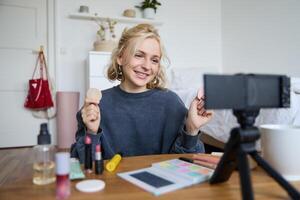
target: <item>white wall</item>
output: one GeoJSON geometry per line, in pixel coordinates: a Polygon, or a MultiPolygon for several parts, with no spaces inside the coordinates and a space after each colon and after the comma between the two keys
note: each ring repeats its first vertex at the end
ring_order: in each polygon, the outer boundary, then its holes
{"type": "Polygon", "coordinates": [[[300,0],[227,0],[221,2],[222,12],[222,47],[223,71],[227,73],[248,72],[284,74],[295,76],[300,76],[300,0]]]}
{"type": "MultiPolygon", "coordinates": [[[[222,61],[221,56],[221,0],[201,0],[197,1],[191,0],[161,0],[162,6],[158,8],[157,15],[158,20],[163,21],[163,25],[158,27],[171,62],[171,67],[201,67],[205,71],[216,72],[221,70],[222,61]]],[[[80,91],[82,100],[84,94],[85,82],[85,77],[84,73],[85,63],[88,53],[93,47],[93,43],[96,38],[97,25],[92,21],[72,19],[68,17],[69,14],[78,11],[80,5],[87,5],[90,9],[90,13],[96,12],[108,16],[120,16],[125,9],[139,4],[140,0],[129,0],[125,1],[119,0],[56,0],[57,13],[56,28],[57,33],[56,44],[56,49],[58,50],[56,71],[57,87],[57,91],[80,91]]],[[[119,36],[124,27],[130,24],[117,24],[117,35],[119,36]]],[[[137,10],[139,17],[141,13],[137,10]]]]}
{"type": "Polygon", "coordinates": [[[198,67],[203,68],[204,71],[211,71],[213,72],[220,71],[222,62],[221,57],[221,0],[170,0],[164,0],[162,8],[158,11],[158,17],[165,22],[161,29],[161,35],[166,46],[171,61],[172,67],[198,67]]]}
{"type": "MultiPolygon", "coordinates": [[[[222,71],[226,73],[246,72],[259,73],[281,73],[294,76],[300,76],[300,11],[300,1],[296,0],[202,0],[196,1],[192,0],[161,0],[162,6],[158,8],[157,19],[163,22],[163,26],[158,26],[162,38],[171,61],[171,67],[177,67],[181,68],[192,67],[202,68],[204,72],[217,72],[222,71]]],[[[92,50],[96,35],[97,25],[93,21],[72,19],[67,15],[78,11],[80,5],[88,5],[91,13],[97,12],[107,16],[121,16],[123,10],[138,4],[141,0],[60,0],[56,0],[57,15],[56,26],[57,35],[56,39],[57,59],[56,74],[58,91],[80,91],[82,101],[85,85],[85,70],[88,51],[92,50]]],[[[116,28],[118,37],[124,27],[133,25],[119,23],[116,28]]],[[[137,15],[141,15],[137,9],[137,15]]]]}

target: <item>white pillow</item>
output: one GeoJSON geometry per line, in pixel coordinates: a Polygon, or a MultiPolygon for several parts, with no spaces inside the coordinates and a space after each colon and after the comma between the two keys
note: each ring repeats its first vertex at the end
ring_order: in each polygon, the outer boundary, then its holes
{"type": "Polygon", "coordinates": [[[197,95],[197,89],[192,88],[190,89],[172,89],[180,98],[183,102],[184,103],[186,108],[189,109],[190,105],[192,101],[197,95]]]}
{"type": "Polygon", "coordinates": [[[291,77],[291,90],[295,92],[296,94],[300,94],[300,78],[298,77],[291,77]]]}
{"type": "Polygon", "coordinates": [[[171,77],[170,84],[170,88],[175,90],[182,89],[196,89],[203,88],[203,69],[199,68],[172,68],[171,71],[171,77]]]}

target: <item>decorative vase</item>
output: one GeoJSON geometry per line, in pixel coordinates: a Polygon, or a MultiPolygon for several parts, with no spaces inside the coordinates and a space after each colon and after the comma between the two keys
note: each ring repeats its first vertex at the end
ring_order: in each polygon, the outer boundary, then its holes
{"type": "Polygon", "coordinates": [[[77,122],[75,118],[76,114],[79,108],[79,99],[80,93],[76,91],[77,92],[65,91],[57,91],[56,95],[57,115],[56,119],[57,129],[57,141],[58,147],[63,149],[70,148],[70,147],[74,142],[74,133],[76,132],[77,128],[77,122]]]}
{"type": "Polygon", "coordinates": [[[100,41],[102,40],[98,40],[94,42],[94,50],[96,51],[111,52],[117,45],[117,43],[115,41],[111,40],[106,40],[100,41]]]}
{"type": "Polygon", "coordinates": [[[150,19],[154,19],[155,15],[155,10],[152,8],[147,8],[143,10],[143,18],[150,19]]]}

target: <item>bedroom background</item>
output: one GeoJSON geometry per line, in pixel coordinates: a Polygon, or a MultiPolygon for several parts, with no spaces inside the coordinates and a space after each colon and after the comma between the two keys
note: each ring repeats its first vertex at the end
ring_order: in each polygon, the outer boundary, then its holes
{"type": "MultiPolygon", "coordinates": [[[[170,76],[171,86],[180,89],[197,87],[199,83],[195,72],[200,74],[208,72],[219,73],[231,73],[242,72],[284,74],[295,77],[300,77],[300,62],[299,58],[300,46],[300,2],[296,0],[239,0],[201,0],[197,1],[191,0],[160,0],[162,6],[158,8],[155,18],[163,23],[158,28],[171,62],[169,69],[176,76],[170,76]],[[186,82],[185,76],[191,78],[186,82]]],[[[43,4],[42,8],[47,17],[40,23],[46,23],[48,29],[47,38],[44,42],[48,59],[50,73],[57,91],[80,91],[80,106],[85,93],[85,75],[86,60],[96,38],[97,24],[89,20],[71,19],[68,14],[76,12],[82,4],[88,6],[90,13],[98,13],[104,16],[121,16],[124,10],[139,4],[141,0],[58,0],[30,0],[43,4]]],[[[24,86],[18,103],[19,107],[7,117],[5,113],[10,112],[6,105],[2,105],[1,120],[0,124],[3,128],[0,133],[2,138],[11,138],[12,133],[18,135],[23,132],[32,137],[31,142],[14,144],[8,139],[1,140],[0,147],[35,145],[39,122],[32,115],[26,115],[31,121],[35,121],[31,127],[16,127],[15,124],[22,124],[22,118],[17,116],[21,113],[30,112],[23,109],[22,105],[27,91],[24,86]]],[[[53,118],[50,122],[50,130],[53,136],[53,141],[56,142],[56,124],[53,118]]],[[[119,23],[116,26],[116,33],[118,38],[123,28],[133,24],[119,23]]],[[[2,87],[0,92],[1,98],[8,103],[6,87],[2,87]]],[[[9,1],[0,0],[0,12],[7,5],[9,1]]],[[[0,22],[6,24],[12,19],[2,16],[0,22]]],[[[24,85],[30,77],[22,77],[24,85]]],[[[34,66],[30,65],[28,70],[32,72],[34,66]]],[[[5,68],[5,64],[1,62],[1,70],[5,68]]],[[[137,17],[142,16],[137,9],[137,17]]],[[[3,81],[5,73],[0,73],[3,81]]],[[[2,50],[8,47],[2,44],[2,50]]],[[[17,39],[12,36],[10,40],[17,39]]]]}

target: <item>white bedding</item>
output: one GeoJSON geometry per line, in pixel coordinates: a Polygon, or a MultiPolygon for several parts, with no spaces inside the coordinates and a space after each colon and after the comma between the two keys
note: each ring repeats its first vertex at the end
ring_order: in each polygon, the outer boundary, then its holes
{"type": "MultiPolygon", "coordinates": [[[[296,125],[300,126],[300,78],[296,78],[292,77],[291,80],[291,108],[269,109],[261,109],[259,115],[256,119],[255,125],[258,126],[262,124],[289,124],[296,125]]],[[[231,110],[215,110],[213,119],[206,125],[200,130],[202,130],[216,139],[226,143],[230,134],[230,130],[234,127],[238,126],[236,119],[231,110]]],[[[175,78],[179,76],[175,71],[173,74],[170,88],[177,93],[184,103],[187,108],[188,108],[192,99],[196,97],[197,92],[198,88],[202,87],[202,75],[198,75],[200,78],[196,84],[191,83],[195,74],[201,74],[198,70],[202,69],[192,69],[189,73],[194,75],[192,77],[185,74],[178,79],[175,78]]]]}

